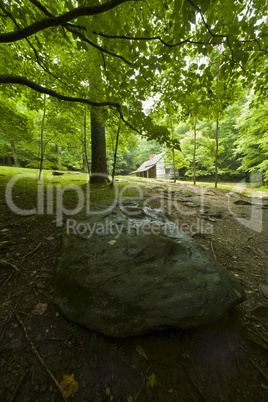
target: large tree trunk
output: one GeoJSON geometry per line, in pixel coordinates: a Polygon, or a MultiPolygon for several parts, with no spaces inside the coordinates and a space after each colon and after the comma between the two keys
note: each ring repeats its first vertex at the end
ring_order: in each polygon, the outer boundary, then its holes
{"type": "Polygon", "coordinates": [[[20,167],[20,163],[17,155],[14,141],[11,140],[10,143],[12,151],[12,153],[14,161],[16,167],[20,167]]]}
{"type": "Polygon", "coordinates": [[[91,170],[90,183],[106,183],[108,178],[107,173],[106,147],[105,134],[105,129],[101,123],[98,119],[97,114],[95,108],[92,108],[91,111],[91,170]]]}

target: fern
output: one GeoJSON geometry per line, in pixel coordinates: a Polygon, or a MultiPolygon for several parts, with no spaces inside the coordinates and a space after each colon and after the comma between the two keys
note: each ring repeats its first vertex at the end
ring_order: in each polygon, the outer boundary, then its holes
{"type": "Polygon", "coordinates": [[[136,348],[137,353],[141,356],[144,357],[148,362],[149,360],[144,350],[141,345],[138,345],[136,348]]]}

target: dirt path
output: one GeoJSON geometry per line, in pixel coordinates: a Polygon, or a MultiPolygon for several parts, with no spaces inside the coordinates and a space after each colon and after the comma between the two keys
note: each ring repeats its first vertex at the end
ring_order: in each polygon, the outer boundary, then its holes
{"type": "MultiPolygon", "coordinates": [[[[212,184],[207,185],[207,183],[201,184],[203,183],[199,183],[195,187],[193,184],[182,182],[184,181],[178,181],[175,183],[171,181],[163,180],[157,180],[144,178],[140,178],[131,176],[130,180],[144,184],[144,183],[153,184],[160,186],[169,186],[172,188],[185,188],[194,191],[198,192],[200,187],[203,188],[210,188],[215,191],[223,189],[219,188],[215,188],[212,184]]],[[[250,196],[259,197],[268,197],[268,191],[257,190],[253,187],[248,187],[245,183],[241,182],[237,183],[227,182],[222,182],[218,185],[223,188],[227,187],[229,189],[225,191],[231,191],[238,192],[242,194],[246,193],[250,196]]],[[[123,180],[125,179],[120,179],[123,180]]]]}

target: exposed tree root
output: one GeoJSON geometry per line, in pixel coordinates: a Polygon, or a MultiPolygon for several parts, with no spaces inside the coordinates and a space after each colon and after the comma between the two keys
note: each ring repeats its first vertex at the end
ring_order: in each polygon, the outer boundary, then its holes
{"type": "Polygon", "coordinates": [[[32,349],[36,356],[39,361],[45,369],[57,387],[61,394],[64,401],[67,401],[62,388],[57,380],[50,370],[46,366],[44,361],[30,339],[28,335],[28,333],[24,324],[18,314],[16,314],[16,317],[22,328],[25,334],[26,339],[28,340],[32,348],[32,349]]]}

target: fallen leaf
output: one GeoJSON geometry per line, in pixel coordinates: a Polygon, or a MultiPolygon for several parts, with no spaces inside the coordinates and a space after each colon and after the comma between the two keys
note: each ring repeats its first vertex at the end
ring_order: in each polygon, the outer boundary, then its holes
{"type": "Polygon", "coordinates": [[[106,389],[106,396],[110,396],[110,389],[108,386],[106,389]]]}
{"type": "Polygon", "coordinates": [[[42,315],[46,312],[48,304],[46,303],[38,303],[32,311],[32,314],[35,315],[42,315]]]}
{"type": "Polygon", "coordinates": [[[74,378],[74,373],[70,375],[63,374],[63,379],[61,383],[60,384],[63,390],[65,397],[67,398],[70,396],[74,397],[77,392],[78,392],[79,388],[79,384],[74,378]]]}
{"type": "Polygon", "coordinates": [[[116,243],[116,240],[112,240],[108,242],[111,246],[112,245],[116,243]]]}
{"type": "Polygon", "coordinates": [[[155,386],[156,380],[156,376],[153,372],[148,378],[147,382],[147,386],[153,388],[155,386]]]}

